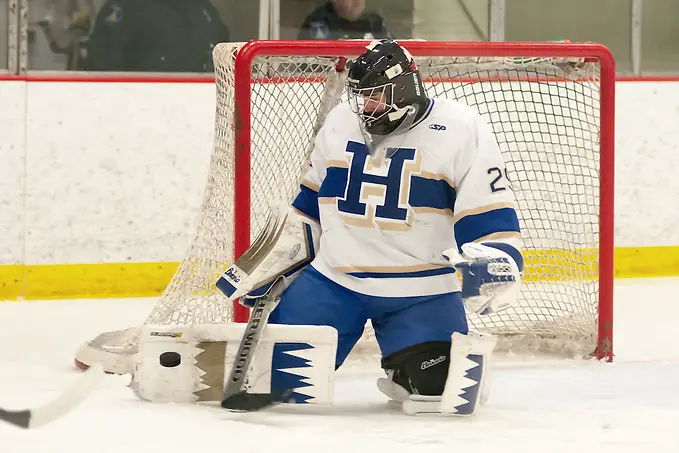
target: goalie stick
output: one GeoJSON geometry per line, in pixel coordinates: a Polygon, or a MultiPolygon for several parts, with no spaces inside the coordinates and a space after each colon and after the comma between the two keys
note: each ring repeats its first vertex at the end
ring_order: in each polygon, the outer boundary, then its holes
{"type": "MultiPolygon", "coordinates": [[[[246,383],[246,374],[269,316],[277,304],[277,300],[284,288],[284,277],[280,276],[269,287],[266,293],[254,300],[254,304],[251,308],[251,313],[242,338],[228,379],[225,385],[221,406],[234,411],[254,411],[285,400],[291,391],[274,392],[266,394],[247,394],[246,383]]],[[[279,203],[271,206],[265,226],[249,248],[224,273],[217,281],[215,286],[231,301],[239,295],[243,287],[249,287],[249,280],[253,272],[262,262],[271,251],[281,236],[288,216],[288,205],[279,203]]]]}
{"type": "Polygon", "coordinates": [[[293,389],[272,392],[267,394],[255,394],[247,393],[246,384],[246,375],[270,313],[275,307],[283,287],[283,277],[279,277],[271,287],[267,294],[257,299],[253,308],[238,350],[225,388],[221,406],[234,411],[255,411],[274,404],[285,401],[293,389]]]}
{"type": "Polygon", "coordinates": [[[63,416],[82,402],[92,392],[102,376],[104,375],[102,366],[99,364],[94,364],[84,373],[86,374],[53,401],[37,408],[22,410],[7,410],[0,408],[0,420],[4,421],[15,426],[27,429],[37,428],[47,424],[63,416]]]}

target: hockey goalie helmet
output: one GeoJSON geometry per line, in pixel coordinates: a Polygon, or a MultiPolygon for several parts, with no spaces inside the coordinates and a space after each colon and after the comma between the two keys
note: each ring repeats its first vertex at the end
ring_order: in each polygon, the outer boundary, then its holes
{"type": "Polygon", "coordinates": [[[350,64],[347,80],[347,91],[348,101],[354,113],[358,115],[364,130],[371,136],[385,136],[409,128],[419,113],[423,113],[428,102],[420,75],[413,58],[409,52],[394,41],[389,39],[371,41],[363,53],[350,64]]]}

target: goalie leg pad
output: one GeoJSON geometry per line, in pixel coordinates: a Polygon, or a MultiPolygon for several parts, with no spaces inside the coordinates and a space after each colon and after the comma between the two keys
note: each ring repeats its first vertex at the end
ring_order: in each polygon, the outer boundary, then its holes
{"type": "Polygon", "coordinates": [[[484,392],[487,399],[487,373],[491,354],[497,342],[497,338],[490,335],[463,335],[455,332],[452,336],[451,351],[451,360],[445,387],[440,404],[440,413],[455,415],[469,415],[473,414],[484,392]]]}
{"type": "MultiPolygon", "coordinates": [[[[238,347],[245,328],[245,324],[229,323],[225,324],[183,326],[145,326],[141,329],[138,352],[135,356],[130,387],[140,399],[157,402],[208,403],[221,402],[225,381],[234,362],[238,347]]],[[[335,359],[337,344],[337,330],[327,326],[303,326],[267,325],[247,374],[247,388],[249,393],[268,393],[272,391],[293,389],[290,403],[331,404],[333,397],[335,359]]]]}

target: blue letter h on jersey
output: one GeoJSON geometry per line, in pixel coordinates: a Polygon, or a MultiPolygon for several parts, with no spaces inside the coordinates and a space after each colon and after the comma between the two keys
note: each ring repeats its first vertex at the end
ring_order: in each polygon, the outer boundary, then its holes
{"type": "Polygon", "coordinates": [[[385,188],[384,204],[375,208],[375,217],[377,218],[406,221],[408,214],[408,209],[399,207],[399,203],[403,170],[406,161],[415,161],[416,150],[412,148],[399,148],[388,160],[388,171],[386,176],[364,173],[366,162],[369,156],[367,147],[359,142],[348,141],[346,151],[353,154],[351,165],[349,169],[345,200],[338,200],[337,208],[340,212],[358,215],[366,215],[367,205],[361,201],[361,193],[364,184],[380,185],[385,188]]]}

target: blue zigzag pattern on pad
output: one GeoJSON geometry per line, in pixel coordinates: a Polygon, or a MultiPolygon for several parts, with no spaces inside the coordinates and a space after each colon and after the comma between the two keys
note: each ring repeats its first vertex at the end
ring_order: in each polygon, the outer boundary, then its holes
{"type": "MultiPolygon", "coordinates": [[[[302,381],[308,377],[308,376],[288,372],[283,370],[294,368],[307,368],[311,369],[312,365],[310,360],[297,357],[287,353],[302,350],[312,349],[314,347],[306,343],[275,343],[272,358],[271,391],[283,391],[289,389],[301,389],[313,385],[302,381]]],[[[313,397],[297,392],[293,392],[289,398],[296,403],[305,403],[313,397]]]]}
{"type": "Polygon", "coordinates": [[[476,382],[475,384],[465,389],[463,393],[459,396],[468,402],[457,407],[457,413],[461,415],[469,415],[474,411],[475,407],[469,402],[475,401],[480,390],[480,383],[484,366],[484,359],[482,355],[469,354],[466,358],[478,364],[474,367],[466,372],[466,377],[476,382]]]}

